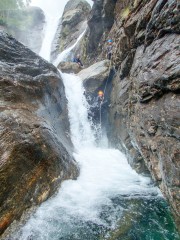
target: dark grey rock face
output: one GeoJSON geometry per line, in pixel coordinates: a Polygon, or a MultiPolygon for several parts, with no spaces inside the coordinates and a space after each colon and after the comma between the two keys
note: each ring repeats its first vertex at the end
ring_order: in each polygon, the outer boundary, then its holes
{"type": "Polygon", "coordinates": [[[127,3],[118,0],[116,7],[119,7],[119,13],[116,18],[116,21],[111,31],[111,36],[113,39],[113,55],[112,60],[113,64],[116,69],[116,77],[114,78],[111,96],[110,121],[111,123],[110,140],[112,144],[117,146],[126,153],[132,166],[140,172],[145,172],[145,165],[156,182],[168,200],[174,213],[179,228],[180,211],[179,204],[180,179],[179,150],[180,146],[179,141],[180,136],[179,127],[180,118],[179,111],[180,97],[179,99],[180,81],[180,61],[178,57],[180,44],[179,27],[177,23],[180,19],[179,8],[179,4],[177,0],[168,1],[153,0],[149,1],[138,1],[133,7],[133,1],[127,3]],[[123,14],[123,8],[128,8],[128,15],[123,14]]]}
{"type": "Polygon", "coordinates": [[[110,62],[109,60],[105,60],[96,63],[85,69],[79,72],[78,75],[81,79],[83,81],[83,85],[85,88],[86,92],[88,95],[92,95],[96,94],[97,97],[97,93],[99,89],[103,90],[104,89],[103,85],[104,85],[109,75],[110,69],[110,62]]]}
{"type": "MultiPolygon", "coordinates": [[[[117,0],[95,0],[92,8],[91,13],[88,20],[88,30],[86,35],[86,39],[84,53],[84,62],[87,62],[87,64],[94,63],[97,59],[98,55],[102,52],[103,46],[107,36],[114,22],[114,12],[116,1],[117,0]]],[[[102,60],[101,58],[98,60],[102,60]]]]}
{"type": "Polygon", "coordinates": [[[56,68],[41,58],[11,37],[0,31],[0,131],[0,185],[1,189],[0,194],[0,235],[14,220],[18,220],[26,209],[39,204],[53,194],[65,179],[76,178],[78,174],[78,168],[71,154],[72,149],[72,145],[68,135],[69,128],[67,112],[66,100],[63,83],[56,68]]]}
{"type": "MultiPolygon", "coordinates": [[[[83,85],[85,89],[85,95],[87,100],[89,104],[89,117],[93,122],[97,129],[98,125],[101,129],[102,133],[109,128],[108,117],[107,113],[108,113],[109,104],[110,98],[110,93],[113,74],[113,72],[110,65],[110,61],[108,60],[104,60],[99,62],[98,62],[85,69],[84,69],[78,73],[78,75],[81,79],[83,81],[83,85]],[[103,98],[99,97],[98,92],[100,91],[104,92],[103,93],[103,98]]],[[[99,131],[97,134],[99,135],[99,131]]],[[[101,136],[97,136],[97,138],[99,137],[101,136]]]]}

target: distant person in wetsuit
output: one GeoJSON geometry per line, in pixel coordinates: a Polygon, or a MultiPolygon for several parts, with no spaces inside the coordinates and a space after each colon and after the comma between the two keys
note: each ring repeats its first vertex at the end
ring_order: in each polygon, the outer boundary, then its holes
{"type": "Polygon", "coordinates": [[[73,62],[77,63],[80,67],[83,67],[83,65],[80,59],[80,55],[78,54],[73,60],[73,62]]]}
{"type": "Polygon", "coordinates": [[[107,59],[111,60],[112,52],[112,40],[110,39],[106,42],[108,42],[107,53],[107,59]]]}

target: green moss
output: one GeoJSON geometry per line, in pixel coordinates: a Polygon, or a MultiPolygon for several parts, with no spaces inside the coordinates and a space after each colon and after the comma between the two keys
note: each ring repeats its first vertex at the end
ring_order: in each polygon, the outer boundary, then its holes
{"type": "Polygon", "coordinates": [[[125,19],[126,18],[127,18],[130,12],[130,7],[126,7],[123,11],[122,10],[121,17],[125,19]]]}
{"type": "Polygon", "coordinates": [[[136,8],[138,4],[138,0],[134,0],[134,2],[133,7],[136,8]]]}
{"type": "Polygon", "coordinates": [[[3,18],[1,16],[0,21],[0,25],[6,27],[6,31],[10,34],[14,36],[18,36],[17,35],[28,31],[26,30],[33,29],[39,21],[43,22],[44,16],[41,12],[40,10],[36,11],[36,9],[26,8],[28,9],[18,9],[11,11],[10,11],[8,15],[4,15],[3,18]]]}
{"type": "MultiPolygon", "coordinates": [[[[24,8],[26,4],[25,5],[23,0],[8,0],[4,1],[0,1],[0,25],[9,25],[16,22],[14,22],[16,17],[17,17],[17,12],[19,16],[19,14],[20,10],[24,8]]],[[[30,0],[29,0],[25,2],[30,2],[30,0]]]]}

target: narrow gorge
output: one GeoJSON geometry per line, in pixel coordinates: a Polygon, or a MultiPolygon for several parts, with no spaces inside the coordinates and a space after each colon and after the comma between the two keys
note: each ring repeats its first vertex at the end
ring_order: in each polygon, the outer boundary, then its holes
{"type": "Polygon", "coordinates": [[[180,143],[179,139],[180,107],[179,89],[180,85],[180,24],[180,3],[176,0],[72,0],[61,2],[57,0],[31,0],[28,4],[19,0],[14,0],[13,11],[9,8],[12,3],[0,4],[0,167],[0,239],[5,240],[154,240],[180,240],[180,143]],[[78,54],[84,66],[79,66],[74,60],[78,54]],[[107,57],[107,50],[110,43],[112,50],[111,58],[107,57]],[[98,96],[102,91],[103,97],[98,96]]]}

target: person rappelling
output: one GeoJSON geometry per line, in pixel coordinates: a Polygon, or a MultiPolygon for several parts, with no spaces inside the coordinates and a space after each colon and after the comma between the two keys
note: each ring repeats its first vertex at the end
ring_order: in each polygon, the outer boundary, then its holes
{"type": "Polygon", "coordinates": [[[73,62],[77,63],[79,66],[79,67],[83,67],[83,64],[81,60],[80,59],[80,54],[76,54],[78,55],[75,57],[74,56],[73,62]]]}
{"type": "Polygon", "coordinates": [[[99,90],[98,93],[98,100],[101,104],[103,102],[104,98],[104,94],[102,90],[99,90]]]}
{"type": "Polygon", "coordinates": [[[113,43],[112,39],[110,39],[106,42],[108,42],[107,51],[107,59],[111,60],[112,54],[112,43],[113,43]]]}

